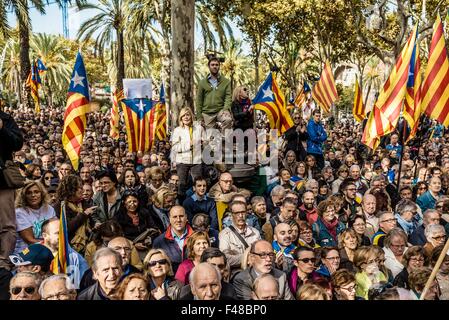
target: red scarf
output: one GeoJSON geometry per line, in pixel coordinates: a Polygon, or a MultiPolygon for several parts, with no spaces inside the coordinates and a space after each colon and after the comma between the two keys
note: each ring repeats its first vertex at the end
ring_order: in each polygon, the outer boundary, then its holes
{"type": "Polygon", "coordinates": [[[337,237],[337,228],[339,221],[336,217],[332,222],[328,222],[325,220],[321,218],[322,221],[326,228],[336,241],[337,237]]]}
{"type": "Polygon", "coordinates": [[[127,212],[127,215],[131,218],[132,222],[132,223],[134,226],[138,226],[139,224],[139,217],[137,213],[138,212],[133,213],[127,212]]]}

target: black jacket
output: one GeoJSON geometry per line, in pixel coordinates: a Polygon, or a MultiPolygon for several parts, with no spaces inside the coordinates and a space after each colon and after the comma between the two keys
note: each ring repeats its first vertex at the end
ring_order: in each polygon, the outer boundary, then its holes
{"type": "Polygon", "coordinates": [[[109,298],[105,296],[103,292],[102,292],[98,283],[99,282],[95,282],[95,284],[94,284],[83,291],[78,295],[77,300],[110,300],[109,298]]]}
{"type": "MultiPolygon", "coordinates": [[[[142,207],[138,211],[139,220],[139,224],[140,225],[136,226],[132,223],[132,219],[128,215],[125,208],[122,207],[113,218],[115,220],[121,225],[124,235],[128,239],[132,241],[146,230],[152,228],[156,229],[158,228],[152,218],[148,210],[142,207]]],[[[153,240],[159,234],[155,234],[155,236],[151,239],[153,240]]]]}
{"type": "MultiPolygon", "coordinates": [[[[287,142],[285,152],[292,150],[295,152],[297,160],[300,161],[304,161],[304,160],[307,155],[307,153],[302,143],[302,141],[307,141],[308,137],[309,137],[307,131],[303,133],[299,132],[296,131],[297,126],[293,126],[287,130],[284,134],[284,137],[287,142]]],[[[292,173],[293,176],[297,173],[292,173]]]]}
{"type": "Polygon", "coordinates": [[[254,117],[253,112],[248,111],[248,110],[251,105],[251,101],[248,99],[246,100],[241,102],[237,101],[233,101],[232,104],[231,108],[234,120],[234,128],[237,129],[241,129],[244,131],[248,129],[253,128],[254,121],[254,117]]]}
{"type": "MultiPolygon", "coordinates": [[[[13,118],[8,114],[0,110],[0,118],[3,124],[0,130],[0,171],[3,166],[5,161],[13,159],[13,152],[18,151],[22,148],[24,140],[22,132],[17,125],[13,118]]],[[[0,174],[0,189],[6,188],[6,184],[3,180],[3,175],[0,174]]]]}

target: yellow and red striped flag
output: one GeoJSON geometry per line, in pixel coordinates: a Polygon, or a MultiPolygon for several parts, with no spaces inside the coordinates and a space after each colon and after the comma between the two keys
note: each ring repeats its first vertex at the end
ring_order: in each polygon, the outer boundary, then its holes
{"type": "Polygon", "coordinates": [[[164,84],[161,85],[160,94],[160,98],[159,100],[154,107],[155,117],[155,127],[156,133],[155,131],[156,136],[159,140],[163,140],[166,138],[167,134],[167,129],[166,131],[167,123],[165,93],[164,84]]]}
{"type": "Polygon", "coordinates": [[[40,113],[40,105],[39,92],[39,88],[41,83],[41,79],[39,73],[39,69],[36,60],[33,60],[31,67],[31,70],[27,80],[26,85],[30,87],[31,95],[32,98],[35,104],[35,112],[36,114],[40,113]]]}
{"type": "Polygon", "coordinates": [[[415,44],[417,33],[417,24],[409,37],[406,44],[402,50],[400,55],[397,59],[396,63],[382,89],[369,117],[362,137],[362,143],[373,149],[377,148],[381,137],[394,131],[398,122],[403,103],[407,90],[407,83],[409,76],[410,63],[415,44]]]}
{"type": "Polygon", "coordinates": [[[68,240],[67,220],[66,219],[65,203],[61,203],[61,211],[59,220],[60,222],[59,226],[58,245],[58,251],[53,261],[52,270],[53,274],[67,274],[68,269],[69,265],[69,250],[70,246],[68,240]]]}
{"type": "Polygon", "coordinates": [[[267,115],[270,124],[270,128],[279,130],[278,134],[282,134],[290,128],[293,124],[293,120],[287,110],[285,98],[278,86],[273,72],[270,72],[262,85],[253,101],[254,109],[264,111],[267,115]]]}
{"type": "Polygon", "coordinates": [[[339,99],[332,70],[329,61],[326,61],[324,68],[322,71],[320,78],[313,88],[312,91],[312,96],[325,113],[330,113],[331,106],[339,99]]]}
{"type": "Polygon", "coordinates": [[[422,81],[421,72],[421,63],[419,53],[419,46],[417,41],[413,50],[412,57],[410,62],[409,75],[407,85],[406,96],[404,102],[403,116],[409,125],[411,130],[407,141],[411,140],[416,134],[421,114],[421,85],[422,81]]]}
{"type": "Polygon", "coordinates": [[[63,146],[75,170],[78,170],[79,160],[79,156],[85,132],[86,122],[86,114],[91,110],[89,88],[86,71],[81,54],[78,52],[68,92],[67,106],[64,116],[64,127],[62,137],[63,146]]]}
{"type": "Polygon", "coordinates": [[[444,36],[443,27],[440,16],[438,14],[433,27],[433,33],[430,48],[427,68],[425,74],[422,87],[422,96],[421,109],[432,119],[434,119],[445,126],[449,126],[449,65],[446,46],[444,36]]]}
{"type": "Polygon", "coordinates": [[[365,107],[363,103],[362,92],[359,84],[358,79],[356,79],[355,86],[354,98],[353,111],[353,115],[356,121],[361,122],[364,120],[366,116],[365,111],[365,107]]]}
{"type": "Polygon", "coordinates": [[[119,138],[119,103],[123,98],[124,100],[124,95],[123,90],[118,91],[116,89],[112,94],[112,106],[111,110],[110,127],[110,137],[116,140],[119,138]]]}

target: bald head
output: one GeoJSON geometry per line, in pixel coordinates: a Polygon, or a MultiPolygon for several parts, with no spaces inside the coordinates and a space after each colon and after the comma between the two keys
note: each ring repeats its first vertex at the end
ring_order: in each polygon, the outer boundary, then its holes
{"type": "Polygon", "coordinates": [[[292,230],[290,225],[286,223],[280,223],[275,226],[274,231],[274,240],[275,240],[283,247],[288,247],[292,242],[292,230]]]}
{"type": "Polygon", "coordinates": [[[221,290],[221,276],[220,272],[217,267],[207,262],[203,262],[194,267],[190,274],[189,279],[190,284],[192,293],[196,299],[201,300],[218,300],[220,296],[221,290]]]}
{"type": "Polygon", "coordinates": [[[122,267],[124,267],[129,264],[131,255],[132,248],[131,243],[129,240],[123,237],[117,237],[113,239],[108,243],[108,247],[119,253],[122,258],[122,267]]]}
{"type": "Polygon", "coordinates": [[[275,300],[279,299],[279,284],[275,277],[270,274],[262,274],[254,281],[253,288],[252,296],[253,300],[275,300]]]}

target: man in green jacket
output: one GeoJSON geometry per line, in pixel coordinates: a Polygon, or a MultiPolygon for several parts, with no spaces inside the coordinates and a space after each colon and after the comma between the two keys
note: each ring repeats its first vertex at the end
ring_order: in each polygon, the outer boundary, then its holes
{"type": "Polygon", "coordinates": [[[232,116],[230,112],[232,100],[231,93],[231,85],[230,80],[219,74],[220,66],[220,61],[216,56],[210,58],[208,63],[210,74],[199,82],[196,100],[196,116],[198,121],[203,120],[206,128],[212,128],[216,125],[221,129],[232,128],[232,116]]]}

